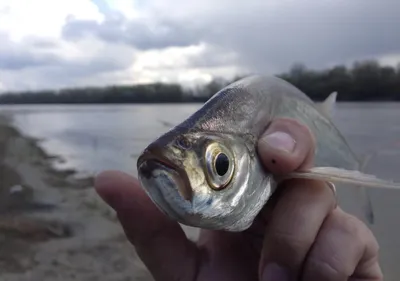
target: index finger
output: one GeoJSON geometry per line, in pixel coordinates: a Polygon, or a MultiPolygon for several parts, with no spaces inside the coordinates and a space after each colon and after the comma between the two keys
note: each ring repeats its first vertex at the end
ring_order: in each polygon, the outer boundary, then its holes
{"type": "Polygon", "coordinates": [[[97,192],[105,202],[115,210],[127,237],[134,246],[139,256],[156,280],[192,280],[196,272],[197,260],[197,248],[195,244],[187,238],[184,232],[177,222],[171,220],[163,214],[152,202],[139,185],[139,181],[127,174],[117,171],[105,171],[96,177],[95,186],[97,192]],[[186,270],[180,270],[181,266],[186,270]]]}
{"type": "MultiPolygon", "coordinates": [[[[289,173],[296,170],[313,166],[315,146],[315,139],[309,128],[295,119],[285,118],[278,118],[273,120],[265,132],[260,138],[257,145],[258,154],[265,169],[270,173],[276,175],[289,173]]],[[[267,204],[257,218],[255,222],[251,227],[250,232],[260,233],[264,233],[265,229],[265,225],[270,220],[272,211],[281,197],[282,190],[281,185],[272,195],[267,204]]]]}

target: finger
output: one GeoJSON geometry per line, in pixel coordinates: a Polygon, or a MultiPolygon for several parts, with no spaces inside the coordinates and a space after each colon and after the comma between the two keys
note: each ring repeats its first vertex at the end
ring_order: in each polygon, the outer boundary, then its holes
{"type": "Polygon", "coordinates": [[[193,276],[195,272],[197,249],[194,244],[186,236],[179,224],[169,219],[160,212],[141,188],[138,180],[126,174],[116,171],[107,171],[97,176],[95,183],[95,187],[98,194],[115,210],[125,232],[129,240],[135,247],[139,256],[148,268],[156,280],[193,280],[193,276]]]}
{"type": "Polygon", "coordinates": [[[313,161],[315,141],[311,132],[307,126],[301,124],[297,121],[293,119],[283,118],[274,120],[258,141],[258,153],[266,169],[274,174],[282,174],[291,172],[300,168],[303,168],[311,166],[313,161]]]}
{"type": "Polygon", "coordinates": [[[378,256],[379,246],[371,231],[359,220],[353,216],[347,214],[340,209],[336,209],[328,217],[324,223],[310,252],[304,267],[303,280],[311,281],[316,280],[338,281],[357,280],[383,280],[382,273],[378,261],[378,256]]]}
{"type": "Polygon", "coordinates": [[[320,228],[328,214],[333,210],[336,204],[335,196],[330,188],[324,183],[317,181],[297,179],[284,182],[280,190],[280,198],[276,201],[275,206],[271,212],[265,232],[262,254],[259,271],[261,280],[279,280],[280,276],[285,275],[288,279],[281,280],[297,280],[304,260],[315,239],[320,228]]]}

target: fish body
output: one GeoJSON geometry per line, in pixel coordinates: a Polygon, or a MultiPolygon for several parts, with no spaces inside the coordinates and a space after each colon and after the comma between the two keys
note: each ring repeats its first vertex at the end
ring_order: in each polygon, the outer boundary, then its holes
{"type": "Polygon", "coordinates": [[[304,93],[289,83],[277,77],[256,75],[241,79],[223,88],[207,101],[198,111],[151,143],[142,153],[137,162],[138,176],[143,188],[160,210],[173,219],[183,224],[201,228],[234,231],[242,231],[248,228],[275,190],[277,183],[273,175],[264,169],[256,150],[258,139],[275,118],[293,118],[304,124],[310,129],[316,140],[316,149],[314,157],[315,167],[332,167],[351,171],[359,169],[360,163],[342,135],[329,118],[329,104],[334,103],[335,94],[319,107],[304,93]]]}

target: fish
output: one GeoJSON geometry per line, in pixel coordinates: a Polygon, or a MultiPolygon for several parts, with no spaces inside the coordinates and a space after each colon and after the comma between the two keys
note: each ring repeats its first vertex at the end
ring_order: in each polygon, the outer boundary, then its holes
{"type": "Polygon", "coordinates": [[[138,178],[143,189],[157,207],[170,218],[182,224],[198,228],[236,232],[247,230],[282,181],[292,178],[305,178],[330,182],[336,185],[350,183],[362,189],[367,200],[366,211],[372,220],[373,212],[366,188],[370,187],[389,188],[399,188],[400,184],[363,173],[363,163],[352,150],[344,137],[332,121],[336,102],[337,92],[331,93],[324,102],[318,104],[311,100],[304,92],[285,80],[276,76],[251,75],[231,83],[217,92],[196,111],[190,116],[155,139],[141,153],[137,161],[138,178]],[[265,170],[257,152],[257,141],[273,120],[279,118],[292,118],[307,126],[315,137],[316,147],[314,158],[314,167],[304,170],[292,172],[285,175],[274,175],[265,170]]]}

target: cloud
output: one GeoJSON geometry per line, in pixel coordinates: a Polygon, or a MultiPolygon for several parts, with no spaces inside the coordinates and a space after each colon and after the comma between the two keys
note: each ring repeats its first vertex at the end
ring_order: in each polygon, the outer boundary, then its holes
{"type": "Polygon", "coordinates": [[[247,72],[279,73],[285,71],[296,62],[302,62],[311,68],[323,68],[337,64],[348,64],[359,59],[375,58],[386,64],[396,65],[400,57],[400,37],[396,35],[400,20],[398,16],[400,2],[391,0],[371,1],[327,1],[307,0],[303,1],[283,0],[216,1],[206,0],[194,2],[179,0],[96,0],[90,1],[76,0],[66,1],[38,0],[34,2],[26,0],[3,0],[0,6],[0,83],[3,89],[39,88],[68,86],[161,81],[189,84],[207,82],[214,76],[230,77],[247,72]]]}
{"type": "Polygon", "coordinates": [[[67,19],[71,17],[78,19],[99,21],[104,17],[98,11],[95,5],[91,6],[89,1],[64,1],[60,3],[47,0],[40,0],[34,5],[27,4],[24,9],[22,5],[27,1],[19,0],[0,4],[1,21],[0,30],[0,39],[2,43],[0,47],[0,83],[3,90],[35,89],[68,87],[80,85],[86,85],[89,81],[93,84],[112,83],[119,82],[107,77],[118,77],[120,72],[130,68],[135,56],[134,51],[130,48],[87,38],[71,43],[61,39],[61,31],[67,19]],[[48,7],[48,11],[37,6],[48,7]]]}
{"type": "Polygon", "coordinates": [[[130,68],[134,57],[134,52],[129,48],[121,46],[101,43],[88,39],[73,45],[32,40],[32,45],[25,44],[28,42],[15,43],[9,42],[0,48],[0,80],[5,88],[10,90],[25,89],[59,88],[64,87],[79,86],[86,86],[88,80],[92,79],[92,85],[99,85],[105,83],[115,83],[115,81],[106,78],[108,73],[111,78],[115,72],[125,71],[130,68]],[[96,83],[93,83],[99,75],[104,77],[96,83]]]}
{"type": "Polygon", "coordinates": [[[235,52],[240,59],[240,64],[256,71],[270,72],[283,71],[289,67],[295,62],[300,61],[310,66],[319,68],[338,63],[369,57],[374,57],[378,58],[389,53],[400,53],[400,37],[396,35],[400,20],[398,13],[400,9],[400,2],[391,0],[377,1],[262,1],[251,0],[246,2],[238,1],[219,1],[217,5],[210,1],[203,1],[192,8],[188,2],[172,5],[168,8],[167,3],[154,6],[154,14],[158,13],[158,18],[174,19],[181,25],[191,29],[199,36],[198,40],[235,52]]]}
{"type": "Polygon", "coordinates": [[[94,4],[89,1],[75,0],[62,1],[44,0],[28,1],[30,0],[2,0],[0,4],[0,30],[8,32],[12,40],[18,41],[27,36],[35,36],[45,38],[53,37],[57,38],[60,32],[61,27],[64,25],[66,17],[73,15],[77,18],[82,19],[92,19],[101,20],[103,16],[94,4]]]}
{"type": "Polygon", "coordinates": [[[195,31],[187,28],[179,23],[173,22],[161,22],[159,23],[145,22],[141,20],[129,20],[120,13],[115,13],[111,16],[108,16],[104,21],[100,22],[93,20],[79,20],[72,18],[68,19],[62,30],[62,35],[64,39],[71,41],[77,41],[88,36],[93,36],[101,40],[113,43],[121,43],[129,45],[135,48],[141,50],[162,49],[170,47],[182,47],[200,44],[199,38],[195,31]]]}
{"type": "Polygon", "coordinates": [[[295,62],[300,61],[311,67],[322,68],[330,65],[368,57],[378,58],[384,54],[400,51],[400,37],[396,36],[396,29],[400,22],[397,12],[400,8],[400,2],[388,0],[379,2],[371,1],[298,1],[285,5],[283,4],[270,9],[244,10],[229,17],[209,19],[215,26],[219,26],[221,31],[209,35],[206,41],[229,48],[238,53],[242,63],[256,71],[283,71],[295,62]]]}
{"type": "Polygon", "coordinates": [[[35,47],[45,47],[43,41],[39,41],[23,42],[27,45],[17,44],[13,43],[9,38],[7,34],[0,34],[0,42],[3,42],[0,46],[0,69],[14,71],[21,70],[25,68],[32,67],[37,67],[59,63],[58,57],[52,54],[46,53],[35,52],[35,47]]]}
{"type": "Polygon", "coordinates": [[[160,1],[154,0],[147,3],[145,16],[131,19],[122,16],[99,23],[75,20],[68,22],[64,28],[64,36],[69,37],[81,37],[88,33],[106,41],[122,42],[142,50],[161,49],[173,46],[189,46],[203,43],[236,53],[241,65],[257,71],[270,72],[283,71],[288,68],[295,62],[303,62],[312,67],[322,68],[330,65],[368,57],[379,57],[386,54],[399,52],[400,37],[396,36],[396,29],[400,22],[397,11],[400,11],[400,2],[390,0],[365,2],[360,0],[350,1],[260,1],[250,0],[245,3],[240,1],[221,1],[215,3],[208,0],[195,3],[180,1],[160,1]]]}
{"type": "Polygon", "coordinates": [[[232,77],[241,72],[241,68],[231,61],[235,60],[235,54],[204,44],[186,47],[171,47],[160,50],[150,50],[140,53],[136,60],[132,69],[138,82],[149,82],[156,81],[169,82],[174,81],[186,85],[190,85],[208,82],[215,76],[227,76],[232,77]]]}

